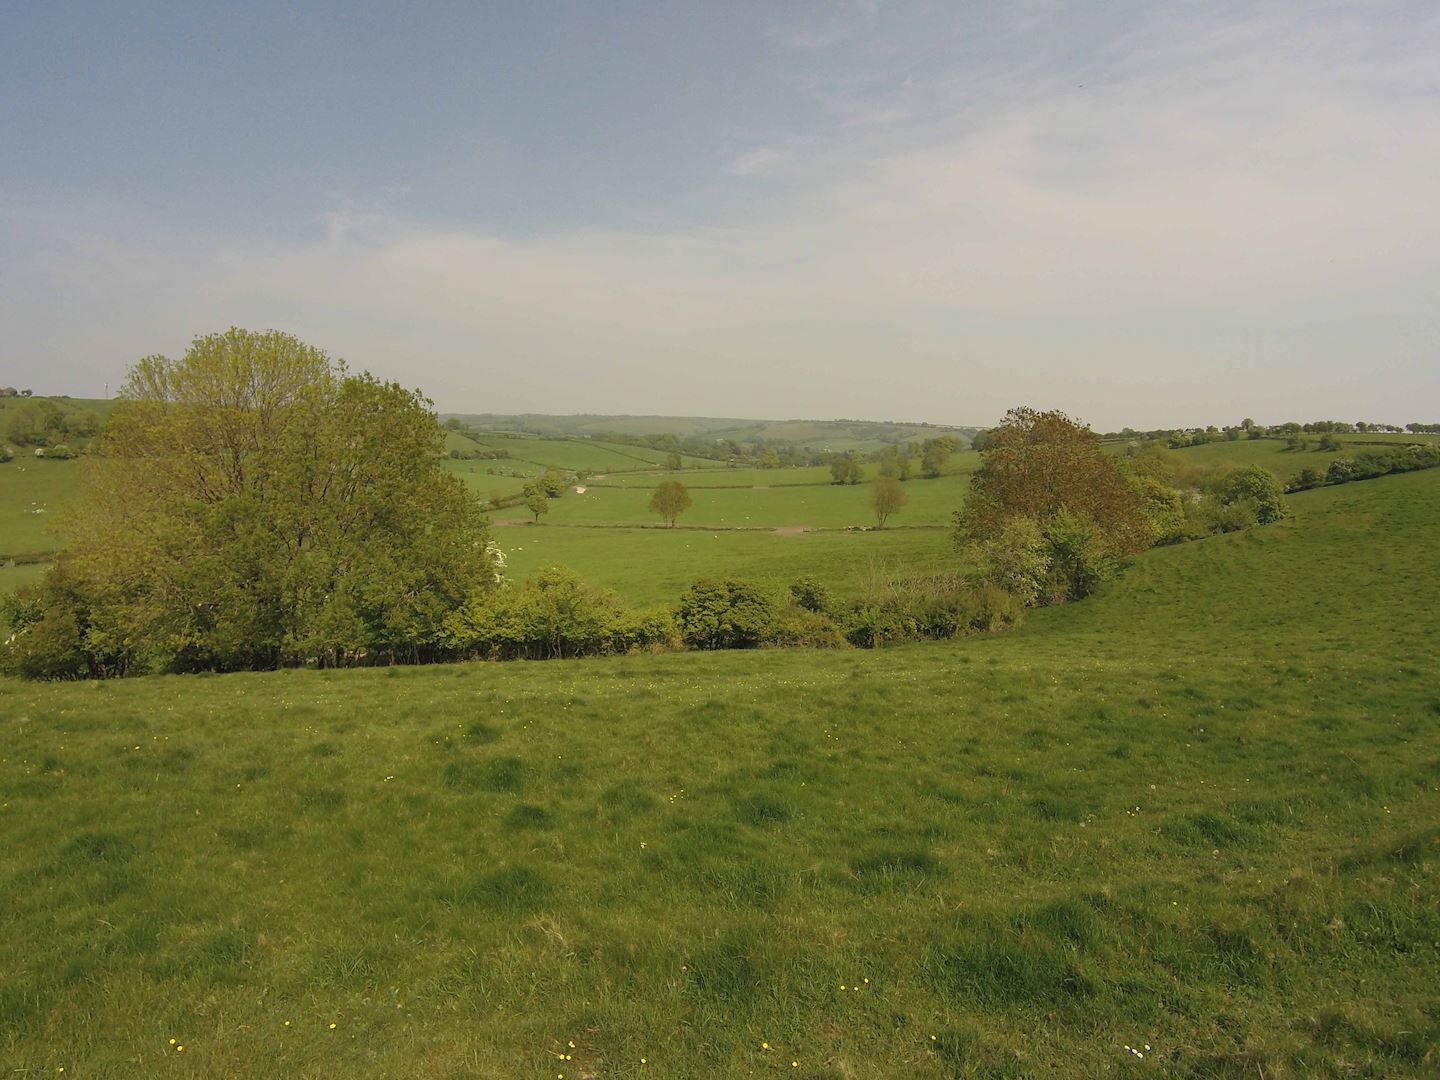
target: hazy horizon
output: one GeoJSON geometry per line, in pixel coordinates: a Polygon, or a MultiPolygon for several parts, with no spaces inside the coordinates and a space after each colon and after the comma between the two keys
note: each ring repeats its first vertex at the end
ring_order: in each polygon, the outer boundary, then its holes
{"type": "Polygon", "coordinates": [[[423,389],[444,413],[896,419],[966,426],[992,424],[1013,404],[1062,409],[1101,430],[1329,418],[1403,423],[1440,417],[1440,10],[1427,3],[976,5],[871,2],[834,5],[587,4],[357,13],[344,4],[9,5],[0,22],[0,300],[0,383],[86,397],[116,390],[127,366],[145,354],[180,355],[192,337],[234,326],[284,329],[361,369],[423,389]]]}

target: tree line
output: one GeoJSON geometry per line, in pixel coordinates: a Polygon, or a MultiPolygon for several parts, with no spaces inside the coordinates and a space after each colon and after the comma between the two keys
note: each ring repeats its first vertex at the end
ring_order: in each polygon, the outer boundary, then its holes
{"type": "MultiPolygon", "coordinates": [[[[508,582],[479,500],[441,466],[444,433],[421,393],[359,374],[288,334],[234,330],[196,339],[180,360],[148,356],[132,368],[111,416],[82,462],[85,496],[69,545],[42,581],[5,601],[12,634],[0,650],[0,669],[51,678],[459,659],[571,656],[652,648],[750,648],[779,645],[847,647],[1002,630],[1017,624],[1027,606],[1084,598],[1145,548],[1275,522],[1288,515],[1284,491],[1267,469],[1200,467],[1158,442],[1133,442],[1121,456],[1103,452],[1099,435],[1061,412],[1016,408],[988,432],[966,503],[953,520],[953,540],[973,569],[934,574],[876,573],[859,598],[839,600],[812,578],[799,579],[782,598],[737,578],[701,578],[668,609],[639,612],[567,571],[552,568],[523,583],[508,582]]],[[[914,448],[922,473],[939,470],[958,444],[944,436],[879,451],[871,499],[880,526],[903,505],[914,448]]],[[[653,491],[650,508],[671,526],[691,503],[683,483],[671,478],[653,491]]],[[[525,497],[537,519],[564,490],[565,477],[553,469],[532,481],[525,497]]],[[[1397,470],[1419,458],[1357,460],[1354,471],[1397,470]]]]}

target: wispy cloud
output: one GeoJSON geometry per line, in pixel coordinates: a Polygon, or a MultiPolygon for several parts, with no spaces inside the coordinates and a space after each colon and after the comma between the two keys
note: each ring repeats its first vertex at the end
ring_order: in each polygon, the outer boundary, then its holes
{"type": "Polygon", "coordinates": [[[880,0],[847,0],[839,3],[825,2],[791,13],[786,20],[773,22],[767,29],[767,37],[790,49],[805,51],[827,50],[852,39],[874,21],[881,8],[880,0]]]}
{"type": "Polygon", "coordinates": [[[728,170],[733,174],[740,176],[760,176],[772,173],[790,159],[789,153],[770,147],[757,147],[738,155],[732,162],[728,170]]]}
{"type": "MultiPolygon", "coordinates": [[[[6,325],[30,325],[19,308],[36,304],[90,313],[26,344],[38,355],[70,357],[103,348],[116,364],[230,322],[286,326],[364,367],[426,387],[445,408],[900,416],[981,423],[1018,401],[1063,405],[1102,425],[1232,419],[1233,409],[1274,417],[1331,412],[1405,421],[1440,408],[1440,366],[1434,363],[1440,289],[1440,118],[1429,56],[1440,54],[1440,23],[1424,17],[1376,23],[1342,7],[1322,21],[1298,11],[1231,20],[1168,18],[1130,33],[1099,68],[1038,81],[940,67],[868,94],[849,82],[850,119],[886,109],[894,118],[874,129],[842,123],[796,158],[780,133],[730,160],[726,178],[774,177],[775,195],[724,227],[701,223],[655,231],[600,228],[525,238],[427,223],[393,198],[336,202],[309,239],[149,233],[145,222],[79,212],[44,224],[46,257],[30,263],[0,302],[6,325]]],[[[13,202],[0,212],[0,231],[17,219],[13,202]]]]}

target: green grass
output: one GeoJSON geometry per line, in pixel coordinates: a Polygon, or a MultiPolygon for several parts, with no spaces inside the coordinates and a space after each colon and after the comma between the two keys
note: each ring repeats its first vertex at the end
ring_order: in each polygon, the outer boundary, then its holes
{"type": "Polygon", "coordinates": [[[446,459],[441,464],[446,471],[459,476],[476,495],[488,500],[520,494],[533,477],[542,470],[532,469],[524,475],[516,476],[507,474],[524,470],[526,466],[510,460],[460,460],[446,459]]]}
{"type": "Polygon", "coordinates": [[[77,495],[80,485],[80,467],[76,461],[54,461],[34,458],[28,454],[22,454],[8,464],[0,464],[0,562],[22,555],[52,552],[62,545],[54,527],[64,511],[77,495]]]}
{"type": "Polygon", "coordinates": [[[0,1058],[19,1076],[177,1076],[637,1077],[1434,1076],[1440,1023],[1440,699],[1433,661],[1440,638],[1440,470],[1327,488],[1296,497],[1293,522],[1148,553],[1100,597],[1036,614],[1013,635],[858,652],[683,654],[572,662],[150,679],[94,684],[0,686],[0,1058]]]}
{"type": "MultiPolygon", "coordinates": [[[[1262,465],[1283,480],[1288,480],[1306,467],[1314,468],[1323,474],[1332,459],[1353,457],[1362,452],[1397,446],[1404,446],[1434,441],[1437,437],[1427,435],[1357,434],[1335,436],[1342,448],[1336,451],[1318,450],[1319,435],[1301,435],[1311,445],[1307,451],[1288,450],[1284,439],[1271,439],[1224,441],[1174,451],[1180,461],[1232,468],[1255,464],[1262,465]]],[[[1107,450],[1122,452],[1126,443],[1107,443],[1107,450]]]]}
{"type": "MultiPolygon", "coordinates": [[[[832,482],[829,466],[807,466],[772,469],[746,468],[727,468],[693,471],[665,472],[663,476],[652,473],[635,473],[608,475],[598,485],[651,489],[661,479],[679,479],[690,488],[721,487],[750,488],[767,488],[811,485],[828,487],[832,482]]],[[[967,477],[979,468],[981,461],[979,452],[965,451],[951,456],[944,471],[945,476],[957,475],[967,477]]],[[[864,467],[867,480],[874,478],[878,470],[878,464],[866,463],[864,467]]],[[[916,476],[910,482],[920,481],[918,463],[914,462],[916,476]]]]}
{"type": "Polygon", "coordinates": [[[51,402],[65,415],[83,411],[93,411],[103,419],[107,417],[114,406],[114,399],[91,399],[64,397],[46,397],[39,395],[30,398],[20,397],[0,397],[0,432],[4,432],[11,411],[19,408],[27,403],[47,400],[51,402]]]}
{"type": "Polygon", "coordinates": [[[607,474],[603,480],[596,481],[596,486],[652,489],[661,479],[678,479],[689,488],[730,487],[741,488],[830,484],[831,476],[828,466],[770,469],[746,468],[718,468],[658,473],[652,472],[607,474]]]}
{"type": "MultiPolygon", "coordinates": [[[[646,448],[581,439],[556,439],[488,432],[482,432],[470,441],[486,449],[500,449],[508,452],[512,461],[534,465],[540,468],[551,467],[572,471],[609,472],[656,468],[664,464],[666,453],[646,448]]],[[[681,457],[688,469],[719,468],[719,463],[708,459],[681,457]]]]}
{"type": "Polygon", "coordinates": [[[825,532],[785,536],[766,531],[708,531],[684,529],[568,528],[545,526],[495,529],[494,537],[507,556],[507,574],[519,581],[550,565],[569,566],[591,582],[617,590],[631,605],[671,607],[699,576],[730,575],[757,582],[778,598],[790,583],[803,576],[817,577],[840,597],[859,597],[874,567],[934,572],[954,565],[955,555],[947,530],[890,530],[859,533],[825,532]]]}
{"type": "MultiPolygon", "coordinates": [[[[680,523],[689,526],[745,528],[772,528],[783,527],[838,528],[875,525],[868,484],[825,485],[730,488],[695,487],[690,492],[694,505],[680,516],[680,523]]],[[[572,492],[553,502],[545,521],[550,524],[583,525],[659,524],[659,519],[647,507],[654,484],[632,487],[590,486],[582,496],[572,492]]],[[[891,518],[891,525],[948,525],[955,510],[962,504],[968,485],[968,475],[952,474],[932,480],[915,479],[904,485],[910,503],[891,518]]],[[[497,518],[523,518],[522,511],[516,509],[498,514],[497,518]]]]}
{"type": "Polygon", "coordinates": [[[949,433],[967,441],[977,429],[970,427],[951,427],[920,424],[849,420],[826,421],[615,415],[494,415],[452,414],[482,430],[541,432],[549,436],[648,435],[667,432],[681,437],[699,436],[714,440],[733,440],[739,442],[785,440],[838,450],[858,445],[876,449],[888,443],[917,441],[949,433]]]}

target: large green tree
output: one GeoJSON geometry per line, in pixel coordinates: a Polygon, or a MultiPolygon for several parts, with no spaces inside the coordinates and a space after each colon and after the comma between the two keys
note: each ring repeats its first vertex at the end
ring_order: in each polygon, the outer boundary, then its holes
{"type": "Polygon", "coordinates": [[[234,670],[303,662],[342,663],[381,658],[421,661],[435,655],[441,621],[473,592],[495,581],[485,518],[461,482],[438,467],[444,439],[428,402],[416,392],[346,371],[343,365],[285,333],[232,330],[196,340],[180,360],[149,356],[135,365],[85,467],[86,499],[72,522],[73,541],[49,579],[19,604],[22,627],[3,662],[31,674],[118,674],[138,670],[234,670]],[[72,670],[46,671],[56,661],[72,670]]]}
{"type": "Polygon", "coordinates": [[[853,452],[835,454],[829,461],[833,484],[858,484],[864,477],[863,467],[857,454],[853,452]]]}
{"type": "Polygon", "coordinates": [[[958,444],[954,438],[949,436],[941,436],[924,441],[922,449],[922,474],[927,478],[939,478],[949,458],[958,448],[958,444]]]}

